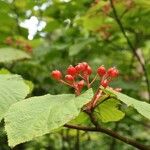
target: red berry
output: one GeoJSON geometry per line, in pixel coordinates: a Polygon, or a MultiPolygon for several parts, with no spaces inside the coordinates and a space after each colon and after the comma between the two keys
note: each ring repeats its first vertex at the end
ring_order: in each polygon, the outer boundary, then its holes
{"type": "Polygon", "coordinates": [[[112,71],[113,73],[114,67],[112,67],[108,69],[107,73],[110,75],[111,73],[112,71]]]}
{"type": "Polygon", "coordinates": [[[76,75],[76,71],[75,66],[74,68],[71,64],[67,69],[67,74],[74,76],[76,75]]]}
{"type": "Polygon", "coordinates": [[[101,84],[105,89],[108,85],[108,80],[106,79],[101,81],[101,84]]]}
{"type": "Polygon", "coordinates": [[[77,86],[79,89],[80,91],[84,86],[84,80],[82,80],[78,82],[77,85],[77,86]]]}
{"type": "Polygon", "coordinates": [[[116,69],[112,72],[111,76],[113,77],[117,77],[119,75],[119,71],[116,69]]]}
{"type": "Polygon", "coordinates": [[[81,62],[83,63],[80,63],[76,66],[75,67],[77,73],[83,72],[87,70],[88,64],[85,62],[81,62]]]}
{"type": "Polygon", "coordinates": [[[62,78],[62,74],[59,70],[55,70],[54,72],[53,70],[51,74],[54,79],[59,80],[62,78]]]}
{"type": "Polygon", "coordinates": [[[101,76],[105,75],[106,74],[106,70],[104,66],[102,66],[104,65],[100,66],[97,70],[98,75],[101,76]]]}
{"type": "Polygon", "coordinates": [[[89,65],[86,70],[88,75],[91,75],[92,71],[91,67],[89,65]]]}
{"type": "Polygon", "coordinates": [[[78,73],[82,71],[83,70],[83,66],[80,62],[76,67],[75,65],[76,72],[78,73]]]}
{"type": "Polygon", "coordinates": [[[117,77],[119,75],[119,71],[114,67],[113,68],[109,68],[107,72],[110,77],[117,77]]]}
{"type": "Polygon", "coordinates": [[[66,74],[65,79],[68,83],[73,83],[74,79],[75,78],[71,75],[67,75],[66,74]]]}
{"type": "Polygon", "coordinates": [[[87,69],[88,65],[88,63],[84,62],[82,62],[83,70],[84,71],[87,69]]]}

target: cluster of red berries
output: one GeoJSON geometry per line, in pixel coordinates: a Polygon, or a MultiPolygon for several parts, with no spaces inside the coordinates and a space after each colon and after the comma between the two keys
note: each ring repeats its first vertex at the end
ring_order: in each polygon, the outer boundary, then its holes
{"type": "Polygon", "coordinates": [[[106,70],[104,66],[102,66],[104,65],[100,66],[97,70],[98,75],[101,77],[101,82],[100,82],[102,86],[106,88],[112,80],[118,76],[119,75],[119,71],[114,67],[112,67],[107,70],[106,70]]]}
{"type": "Polygon", "coordinates": [[[32,51],[32,47],[27,41],[18,39],[14,39],[13,37],[7,37],[5,40],[5,42],[6,44],[16,48],[19,48],[31,53],[32,51]]]}
{"type": "Polygon", "coordinates": [[[75,66],[70,65],[68,68],[67,68],[65,77],[63,78],[62,72],[58,70],[52,71],[51,76],[55,79],[61,82],[74,88],[77,95],[79,95],[85,84],[89,88],[90,88],[92,84],[96,79],[99,75],[100,79],[100,85],[102,85],[105,89],[113,79],[117,77],[119,73],[117,69],[114,67],[112,67],[107,70],[106,69],[103,65],[101,66],[97,69],[97,73],[94,79],[93,79],[90,83],[89,78],[92,73],[92,70],[90,66],[85,62],[81,62],[83,63],[80,63],[75,66]]]}
{"type": "Polygon", "coordinates": [[[77,64],[79,65],[73,66],[71,65],[67,68],[65,78],[64,76],[64,80],[63,81],[63,76],[61,72],[58,70],[52,71],[51,75],[52,75],[53,78],[61,82],[74,88],[77,95],[79,95],[85,84],[86,83],[88,87],[90,87],[89,78],[90,74],[91,76],[92,71],[91,67],[85,62],[81,63],[77,64]],[[80,81],[79,79],[80,77],[80,81]]]}

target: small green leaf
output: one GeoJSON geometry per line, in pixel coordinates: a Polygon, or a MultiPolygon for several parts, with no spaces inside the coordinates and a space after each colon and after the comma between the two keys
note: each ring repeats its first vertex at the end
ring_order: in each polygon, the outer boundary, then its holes
{"type": "Polygon", "coordinates": [[[21,143],[32,140],[34,138],[51,132],[57,129],[73,119],[78,116],[82,107],[92,99],[93,93],[91,89],[90,89],[83,94],[77,97],[74,96],[74,94],[51,95],[40,96],[38,97],[33,97],[17,103],[11,106],[8,112],[5,117],[5,128],[7,132],[9,145],[14,146],[20,143],[21,143]]]}
{"type": "Polygon", "coordinates": [[[16,49],[8,47],[4,47],[6,48],[0,48],[0,63],[5,63],[14,61],[19,60],[25,59],[29,59],[30,57],[28,54],[23,51],[16,49]]]}
{"type": "Polygon", "coordinates": [[[114,99],[109,99],[99,104],[97,108],[95,109],[94,113],[97,117],[98,118],[103,122],[105,122],[118,121],[122,119],[125,115],[122,111],[120,111],[118,107],[120,104],[120,102],[118,100],[114,99]]]}
{"type": "Polygon", "coordinates": [[[23,79],[18,75],[13,75],[3,74],[5,75],[0,75],[0,122],[2,118],[3,118],[5,113],[6,113],[10,106],[11,105],[16,102],[22,100],[26,97],[29,92],[29,89],[27,85],[25,84],[23,79]]]}
{"type": "Polygon", "coordinates": [[[136,109],[140,114],[149,119],[150,119],[150,104],[148,104],[148,103],[137,100],[126,95],[125,94],[110,90],[112,91],[110,92],[112,92],[116,95],[119,100],[123,102],[129,106],[130,106],[136,109]]]}

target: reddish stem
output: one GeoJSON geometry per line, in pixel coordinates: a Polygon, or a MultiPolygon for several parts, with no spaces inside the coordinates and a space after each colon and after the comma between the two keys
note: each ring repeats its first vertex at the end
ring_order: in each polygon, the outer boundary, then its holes
{"type": "Polygon", "coordinates": [[[96,74],[96,75],[92,81],[91,80],[90,87],[92,85],[97,78],[98,76],[98,74],[96,74]]]}
{"type": "Polygon", "coordinates": [[[91,86],[89,82],[89,74],[85,80],[87,84],[87,85],[88,90],[91,86]]]}
{"type": "Polygon", "coordinates": [[[71,87],[75,87],[74,86],[68,83],[63,80],[59,80],[60,82],[67,85],[71,87]]]}
{"type": "Polygon", "coordinates": [[[97,93],[96,94],[94,101],[93,99],[92,108],[94,108],[95,107],[97,102],[101,96],[103,91],[99,89],[97,93]]]}

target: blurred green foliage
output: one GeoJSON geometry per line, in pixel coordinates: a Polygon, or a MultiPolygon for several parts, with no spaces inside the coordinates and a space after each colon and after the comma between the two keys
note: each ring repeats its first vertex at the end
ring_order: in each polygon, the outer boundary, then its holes
{"type": "MultiPolygon", "coordinates": [[[[131,50],[117,24],[114,18],[113,12],[109,4],[108,0],[93,1],[93,0],[33,0],[0,0],[0,50],[12,49],[17,48],[31,56],[31,59],[19,61],[14,61],[11,63],[0,64],[0,67],[7,69],[12,73],[14,73],[22,75],[24,79],[32,81],[34,85],[32,96],[41,95],[48,93],[53,94],[73,92],[69,88],[59,84],[57,82],[50,78],[50,72],[55,69],[59,69],[65,72],[67,66],[71,64],[75,65],[79,62],[87,61],[92,67],[94,73],[99,65],[104,64],[106,67],[115,66],[120,70],[120,79],[113,83],[112,86],[122,88],[124,93],[147,102],[148,98],[148,94],[147,87],[142,69],[131,50]],[[33,16],[37,18],[38,22],[36,26],[37,29],[33,40],[28,40],[28,30],[20,25],[25,21],[32,18],[33,16]],[[42,29],[39,28],[43,20],[46,23],[46,27],[42,29]],[[32,53],[30,50],[30,45],[32,48],[32,53]],[[17,41],[22,41],[21,44],[17,41]]],[[[144,62],[150,79],[150,30],[149,26],[150,22],[150,2],[147,0],[124,0],[120,1],[116,0],[115,5],[119,17],[122,22],[127,34],[133,45],[137,50],[141,58],[144,62]]],[[[49,134],[30,142],[16,146],[13,150],[28,150],[75,149],[76,139],[76,131],[68,129],[62,129],[57,133],[49,134]]],[[[143,118],[132,109],[128,109],[126,118],[117,123],[107,123],[102,125],[110,128],[126,136],[129,136],[139,141],[144,144],[150,144],[150,138],[149,134],[150,122],[143,118]]],[[[98,133],[92,133],[80,132],[80,148],[90,150],[94,149],[127,150],[133,150],[134,148],[119,141],[115,141],[109,137],[98,133]]],[[[0,131],[0,150],[7,150],[11,149],[7,145],[6,134],[3,128],[3,122],[1,122],[0,131]]]]}

